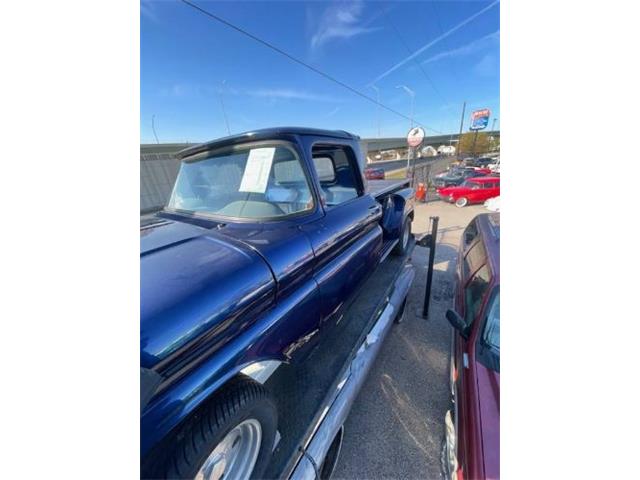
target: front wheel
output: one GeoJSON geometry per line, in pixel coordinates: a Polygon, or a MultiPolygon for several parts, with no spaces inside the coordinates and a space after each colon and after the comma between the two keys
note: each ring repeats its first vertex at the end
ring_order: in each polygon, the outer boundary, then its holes
{"type": "Polygon", "coordinates": [[[411,232],[411,217],[406,217],[403,223],[402,229],[400,233],[400,238],[393,251],[394,255],[401,256],[405,255],[408,249],[411,232]]]}
{"type": "Polygon", "coordinates": [[[460,208],[465,207],[468,203],[468,199],[464,197],[460,197],[462,198],[457,199],[455,203],[456,206],[460,208]]]}
{"type": "Polygon", "coordinates": [[[186,478],[200,480],[237,480],[261,478],[269,460],[276,435],[277,421],[277,410],[266,389],[261,385],[246,377],[240,377],[232,382],[215,395],[208,407],[195,414],[177,433],[172,443],[173,449],[165,455],[166,463],[160,478],[186,478]]]}

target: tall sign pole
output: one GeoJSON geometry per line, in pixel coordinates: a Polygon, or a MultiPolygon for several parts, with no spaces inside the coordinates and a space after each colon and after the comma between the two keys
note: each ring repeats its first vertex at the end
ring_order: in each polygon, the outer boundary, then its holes
{"type": "MultiPolygon", "coordinates": [[[[424,140],[425,136],[425,131],[420,127],[416,127],[410,129],[407,135],[407,141],[409,152],[413,148],[420,146],[424,140]]],[[[410,167],[409,162],[407,165],[407,178],[408,178],[410,167]]],[[[414,163],[414,168],[412,174],[412,180],[415,172],[415,160],[414,163]]]]}

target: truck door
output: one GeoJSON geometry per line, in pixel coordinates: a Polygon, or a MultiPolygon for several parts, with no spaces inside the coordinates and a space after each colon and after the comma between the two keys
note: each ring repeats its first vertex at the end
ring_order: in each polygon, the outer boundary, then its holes
{"type": "Polygon", "coordinates": [[[366,276],[377,264],[382,244],[382,230],[379,224],[382,213],[382,207],[372,196],[366,193],[354,150],[349,145],[315,144],[312,148],[313,165],[319,187],[325,216],[302,228],[309,236],[315,256],[315,267],[314,274],[320,288],[323,301],[323,321],[338,322],[346,305],[366,276]]]}

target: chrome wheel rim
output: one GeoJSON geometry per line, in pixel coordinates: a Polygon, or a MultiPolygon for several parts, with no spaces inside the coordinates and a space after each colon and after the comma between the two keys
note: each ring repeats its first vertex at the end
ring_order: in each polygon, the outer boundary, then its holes
{"type": "Polygon", "coordinates": [[[256,419],[249,419],[242,422],[229,432],[215,448],[207,458],[195,477],[195,480],[241,480],[249,478],[255,465],[260,449],[262,438],[261,424],[256,419]]]}
{"type": "Polygon", "coordinates": [[[467,202],[467,199],[463,197],[464,198],[460,198],[455,202],[456,206],[461,207],[462,207],[466,206],[467,202]]]}

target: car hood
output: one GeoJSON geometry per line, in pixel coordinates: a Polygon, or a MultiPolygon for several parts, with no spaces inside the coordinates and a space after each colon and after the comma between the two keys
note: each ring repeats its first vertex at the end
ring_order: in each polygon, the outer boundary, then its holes
{"type": "Polygon", "coordinates": [[[477,373],[478,393],[480,408],[481,431],[483,450],[483,458],[485,474],[485,478],[500,478],[500,374],[481,365],[478,365],[477,373]]]}
{"type": "Polygon", "coordinates": [[[195,351],[219,345],[235,332],[247,327],[256,317],[273,303],[275,292],[275,280],[268,265],[261,255],[244,243],[220,234],[216,230],[171,220],[158,219],[141,229],[140,301],[141,305],[140,333],[141,347],[141,366],[147,368],[161,368],[166,361],[189,356],[195,351]]]}

